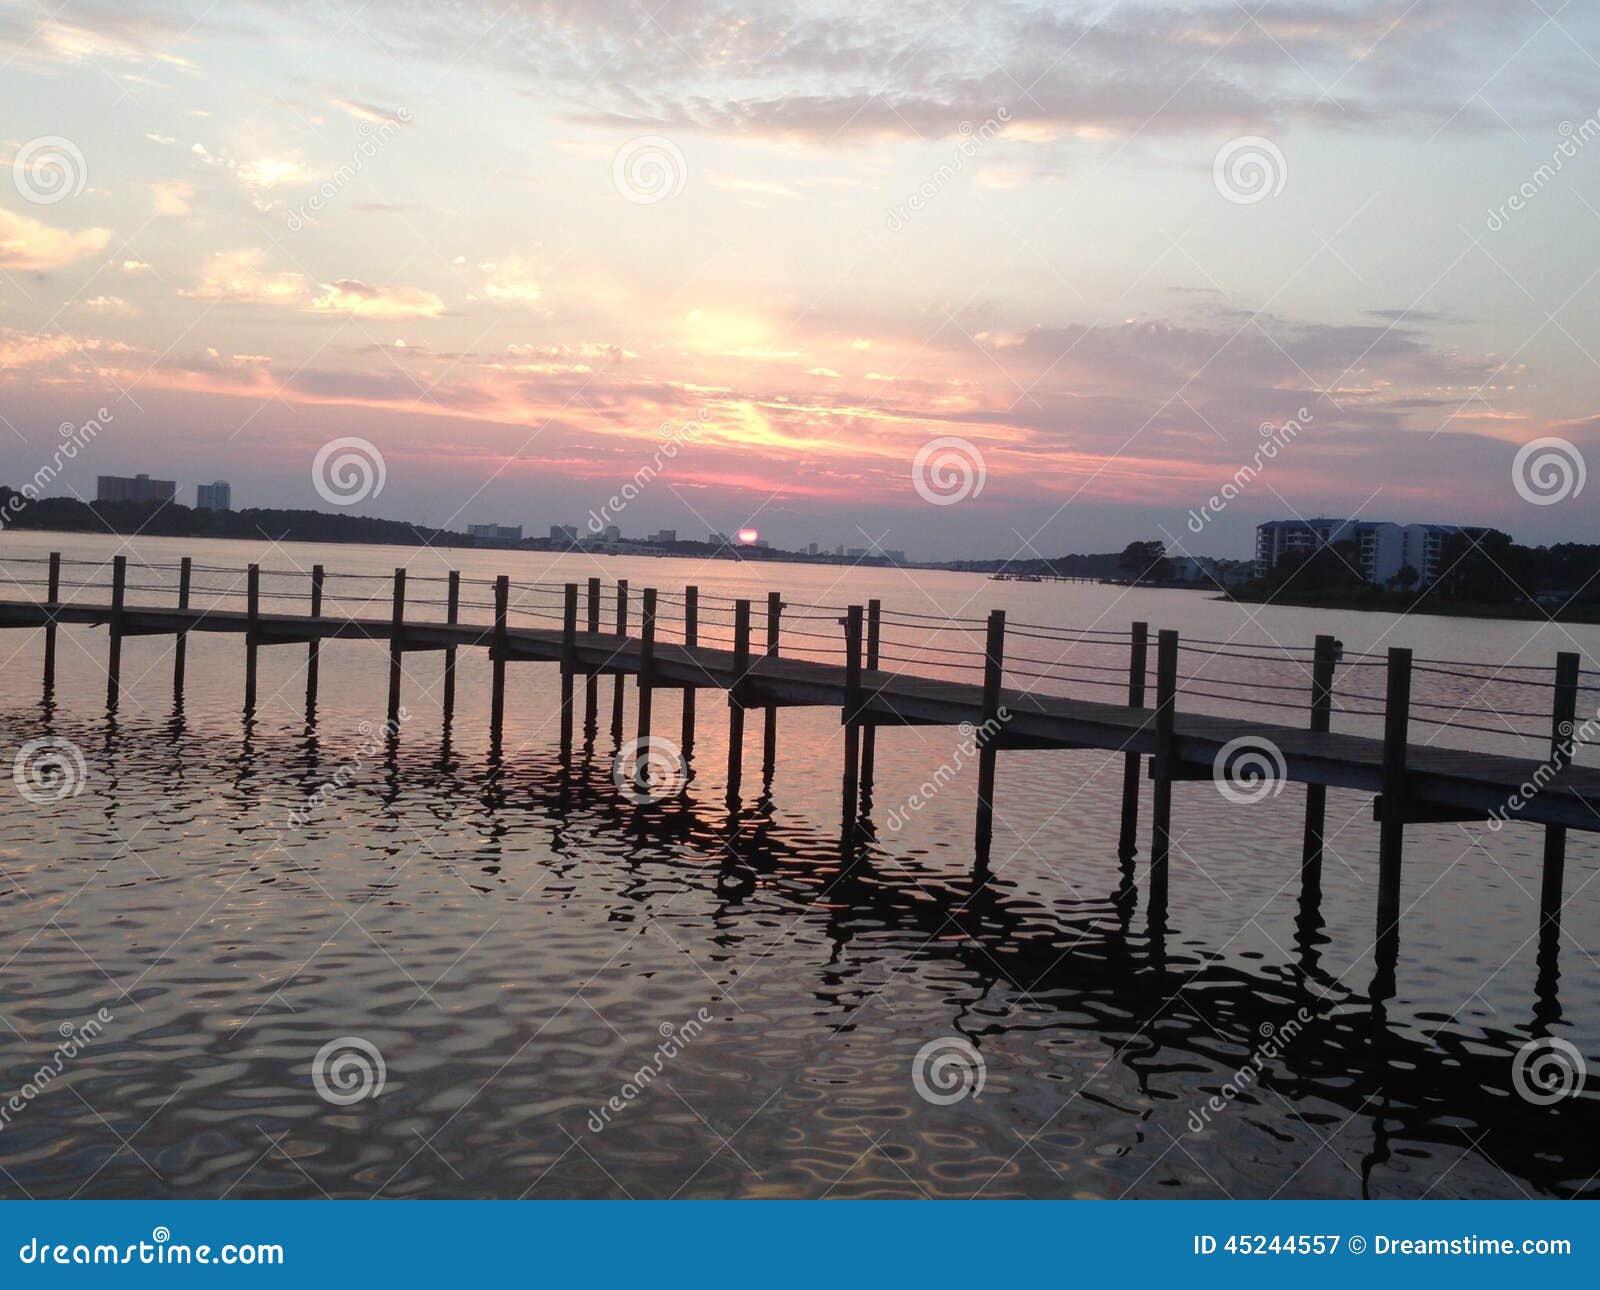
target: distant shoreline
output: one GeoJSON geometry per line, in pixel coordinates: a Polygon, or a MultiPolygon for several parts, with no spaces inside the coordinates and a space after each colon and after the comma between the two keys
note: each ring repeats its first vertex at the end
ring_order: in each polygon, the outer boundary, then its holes
{"type": "Polygon", "coordinates": [[[1428,599],[1427,595],[1411,597],[1389,593],[1348,599],[1320,596],[1290,596],[1234,591],[1216,598],[1243,604],[1267,604],[1290,607],[1422,615],[1504,621],[1556,622],[1583,625],[1600,625],[1600,606],[1575,606],[1568,604],[1548,611],[1538,605],[1478,603],[1428,599]]]}

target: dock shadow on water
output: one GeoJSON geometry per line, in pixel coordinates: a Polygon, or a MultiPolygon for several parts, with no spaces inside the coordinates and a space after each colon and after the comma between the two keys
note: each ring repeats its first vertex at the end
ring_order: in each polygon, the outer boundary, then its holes
{"type": "MultiPolygon", "coordinates": [[[[33,794],[0,817],[6,921],[0,1011],[7,1025],[0,1193],[9,1196],[1592,1196],[1600,1192],[1600,1106],[1582,1069],[1562,1071],[1560,973],[1546,954],[1522,1015],[1408,1002],[1405,963],[1391,1000],[1352,987],[1313,882],[1261,949],[1229,951],[1237,931],[1177,900],[1162,919],[1145,909],[1139,856],[1118,859],[1114,832],[1064,830],[1007,848],[983,869],[934,808],[908,828],[886,826],[898,787],[862,784],[862,817],[840,835],[833,775],[808,772],[839,729],[797,715],[763,739],[763,772],[743,800],[722,781],[724,719],[665,712],[658,727],[683,731],[672,756],[641,765],[603,678],[586,678],[572,704],[578,728],[567,756],[546,737],[491,746],[403,707],[387,723],[250,714],[235,726],[140,710],[91,720],[46,703],[0,717],[8,748],[43,740],[33,794]],[[800,764],[785,775],[785,739],[800,764]]],[[[880,731],[879,767],[899,755],[880,731]]]]}

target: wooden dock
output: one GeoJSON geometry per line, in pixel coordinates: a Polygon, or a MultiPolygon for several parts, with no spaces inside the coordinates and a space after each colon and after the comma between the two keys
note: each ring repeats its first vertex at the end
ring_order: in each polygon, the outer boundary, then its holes
{"type": "MultiPolygon", "coordinates": [[[[493,601],[467,602],[459,574],[411,583],[440,583],[445,598],[423,598],[445,612],[414,617],[407,609],[407,571],[397,569],[386,589],[389,613],[329,612],[323,598],[330,575],[312,569],[304,591],[270,593],[308,598],[307,613],[264,612],[260,567],[237,571],[239,587],[211,588],[212,604],[194,604],[193,564],[142,567],[177,573],[172,604],[131,604],[126,557],[113,559],[104,599],[63,598],[62,561],[53,555],[46,577],[11,581],[44,588],[42,597],[0,600],[0,627],[45,630],[45,685],[54,684],[55,633],[64,624],[108,627],[107,705],[118,703],[122,639],[150,635],[175,636],[173,687],[181,697],[188,633],[236,634],[246,639],[245,707],[254,709],[257,651],[280,644],[308,646],[306,704],[315,711],[321,641],[381,641],[389,648],[389,718],[399,711],[403,656],[419,651],[444,652],[446,717],[454,702],[454,660],[461,648],[486,648],[492,661],[491,742],[498,748],[503,727],[505,667],[516,662],[550,662],[562,670],[562,753],[570,753],[575,715],[574,679],[585,677],[587,721],[594,722],[596,678],[614,676],[613,729],[620,733],[623,677],[637,680],[639,739],[652,737],[652,692],[667,689],[683,692],[685,740],[691,739],[696,692],[722,690],[730,711],[728,796],[738,801],[746,711],[764,710],[766,765],[774,755],[777,709],[800,706],[837,709],[845,734],[842,806],[844,843],[852,846],[865,789],[869,796],[879,726],[954,726],[977,736],[976,864],[986,869],[993,832],[995,765],[999,752],[1018,749],[1098,749],[1123,757],[1122,858],[1135,854],[1140,773],[1153,780],[1148,882],[1152,917],[1165,918],[1173,784],[1191,779],[1234,783],[1226,757],[1240,746],[1268,753],[1267,774],[1308,786],[1301,881],[1319,882],[1327,788],[1371,792],[1380,829],[1377,930],[1380,962],[1392,959],[1398,933],[1403,829],[1408,824],[1497,820],[1543,826],[1545,837],[1540,927],[1543,938],[1558,936],[1567,830],[1600,832],[1600,769],[1575,765],[1578,694],[1600,689],[1583,683],[1576,654],[1559,655],[1547,681],[1526,676],[1509,683],[1548,691],[1548,756],[1452,749],[1411,742],[1413,658],[1406,649],[1361,661],[1384,675],[1383,738],[1331,731],[1336,669],[1349,663],[1328,636],[1309,649],[1301,724],[1182,711],[1178,632],[1156,633],[1153,686],[1149,672],[1151,636],[1142,622],[1121,633],[1085,630],[1080,638],[1127,651],[1120,679],[1085,682],[1119,690],[1116,702],[1038,693],[1027,666],[1008,665],[1006,616],[997,610],[982,620],[946,620],[983,639],[961,663],[977,675],[967,682],[888,668],[891,628],[931,632],[930,616],[886,613],[877,601],[800,614],[826,660],[783,654],[787,605],[776,592],[766,599],[764,640],[753,641],[753,601],[703,598],[693,586],[669,596],[644,588],[634,621],[628,584],[515,584],[543,590],[550,627],[514,622],[509,577],[470,584],[493,589],[493,601]],[[727,645],[701,641],[702,620],[713,612],[732,619],[727,645]],[[489,621],[461,622],[461,609],[471,602],[493,611],[489,621]],[[243,607],[218,607],[217,599],[235,595],[243,607]]],[[[1028,626],[1022,643],[1057,630],[1028,626]]],[[[1275,688],[1243,680],[1251,691],[1275,688]]]]}

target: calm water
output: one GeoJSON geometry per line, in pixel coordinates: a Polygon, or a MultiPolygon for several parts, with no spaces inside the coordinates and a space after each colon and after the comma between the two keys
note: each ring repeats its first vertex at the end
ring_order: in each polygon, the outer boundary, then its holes
{"type": "MultiPolygon", "coordinates": [[[[1600,1116],[1593,1074],[1583,1095],[1536,1107],[1513,1092],[1513,1057],[1533,1034],[1560,1036],[1600,1072],[1600,890],[1592,835],[1572,836],[1559,966],[1537,963],[1538,830],[1447,825],[1408,828],[1396,997],[1369,1001],[1377,839],[1369,797],[1333,791],[1321,903],[1302,904],[1298,876],[1303,790],[1234,806],[1208,782],[1177,786],[1170,922],[1154,934],[1145,917],[1143,855],[1126,871],[1115,856],[1121,759],[1098,752],[1008,752],[1001,759],[992,877],[973,880],[970,766],[895,831],[885,819],[958,751],[953,730],[880,730],[870,843],[855,864],[841,865],[838,713],[782,711],[775,774],[762,783],[760,717],[747,732],[743,803],[725,807],[726,704],[702,692],[689,788],[681,798],[637,808],[612,783],[611,679],[600,682],[599,731],[562,776],[553,667],[511,665],[504,758],[490,756],[487,660],[462,652],[454,725],[441,729],[439,654],[407,656],[402,730],[382,739],[387,664],[381,644],[324,645],[317,723],[304,720],[304,647],[263,650],[259,711],[242,719],[242,644],[236,637],[191,637],[186,702],[173,708],[170,638],[128,639],[117,717],[105,713],[102,630],[62,629],[54,703],[40,704],[41,632],[0,637],[0,732],[7,757],[44,735],[71,740],[85,756],[82,793],[39,806],[12,792],[0,814],[0,1009],[3,1055],[0,1193],[9,1196],[1521,1196],[1600,1192],[1600,1116]],[[382,1092],[342,1105],[341,1065],[316,1065],[325,1045],[356,1039],[383,1057],[382,1092]],[[952,1062],[917,1060],[931,1042],[952,1062]],[[82,1039],[58,1059],[67,1025],[82,1039]]],[[[998,605],[1020,621],[1123,629],[1135,617],[1203,639],[1300,644],[1331,630],[1353,651],[1400,643],[1435,658],[1549,663],[1559,648],[1600,654],[1597,630],[1287,609],[1244,610],[1192,593],[990,582],[973,576],[525,555],[137,540],[142,560],[366,571],[611,579],[832,606],[875,596],[905,611],[975,617],[998,605]]],[[[110,539],[6,534],[0,556],[110,554],[110,539]]],[[[838,626],[796,614],[797,644],[826,652],[838,626]]],[[[1448,703],[1477,689],[1438,675],[1421,692],[1448,703]]],[[[678,734],[678,697],[660,693],[655,729],[678,734]]],[[[1350,693],[1381,693],[1381,669],[1350,670],[1350,693]]],[[[1544,696],[1509,689],[1494,701],[1535,710],[1544,696]]],[[[1225,696],[1232,678],[1280,675],[1250,663],[1214,682],[1225,696]]],[[[371,614],[387,614],[386,584],[371,582],[371,614]]]]}

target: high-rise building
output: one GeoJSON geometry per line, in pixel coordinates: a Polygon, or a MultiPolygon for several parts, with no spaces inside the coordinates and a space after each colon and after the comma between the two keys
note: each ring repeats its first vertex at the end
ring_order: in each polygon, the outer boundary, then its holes
{"type": "Polygon", "coordinates": [[[197,485],[197,509],[205,510],[226,511],[231,510],[231,487],[227,481],[218,480],[212,483],[197,485]]]}
{"type": "Polygon", "coordinates": [[[156,480],[144,473],[134,477],[102,476],[97,477],[97,500],[104,502],[132,502],[171,501],[175,496],[177,482],[169,480],[156,480]]]}
{"type": "Polygon", "coordinates": [[[1325,546],[1347,543],[1355,545],[1355,568],[1367,582],[1382,586],[1392,581],[1404,566],[1415,568],[1423,585],[1440,575],[1441,554],[1446,540],[1457,532],[1476,537],[1487,530],[1476,527],[1423,524],[1400,525],[1392,522],[1320,518],[1272,521],[1258,526],[1255,565],[1256,577],[1265,577],[1284,555],[1309,554],[1325,546]]]}
{"type": "Polygon", "coordinates": [[[510,526],[495,524],[468,524],[467,529],[468,535],[477,541],[494,544],[514,544],[522,540],[522,525],[510,526]]]}
{"type": "Polygon", "coordinates": [[[670,544],[678,541],[677,531],[673,529],[661,529],[656,533],[649,536],[649,541],[659,544],[670,544]]]}
{"type": "Polygon", "coordinates": [[[557,524],[550,526],[549,535],[549,540],[558,543],[576,543],[578,536],[578,530],[576,525],[557,524]]]}

